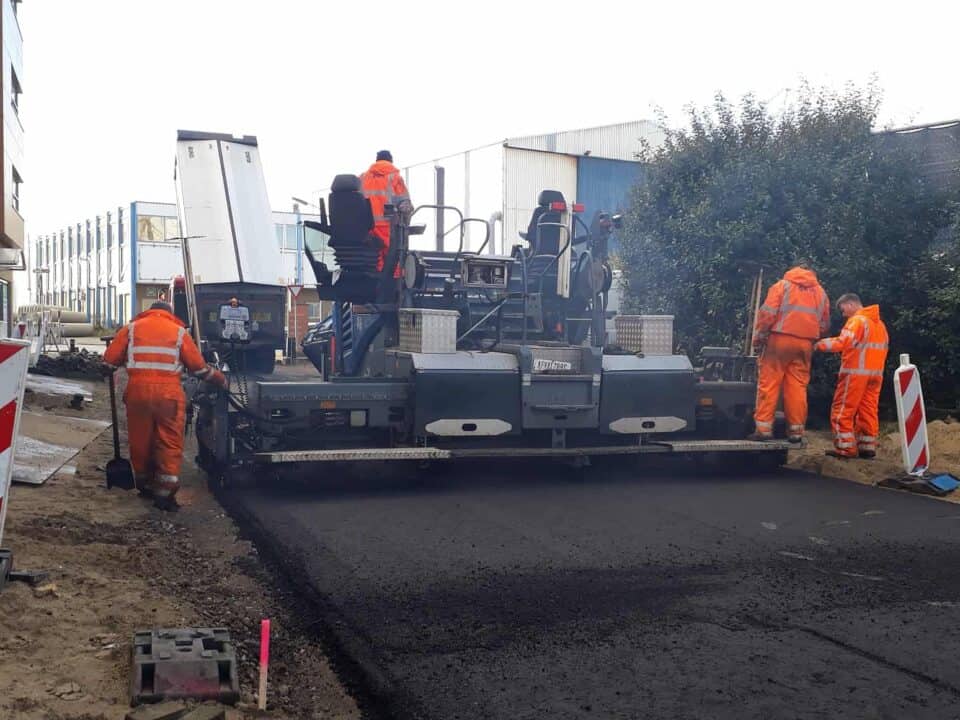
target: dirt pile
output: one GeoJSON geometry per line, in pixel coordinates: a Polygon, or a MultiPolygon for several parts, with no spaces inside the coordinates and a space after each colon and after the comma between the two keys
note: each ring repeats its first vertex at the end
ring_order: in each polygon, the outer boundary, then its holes
{"type": "Polygon", "coordinates": [[[39,357],[36,367],[29,369],[33,374],[80,379],[101,379],[101,370],[102,356],[98,353],[82,348],[72,352],[62,352],[55,354],[44,354],[39,357]]]}
{"type": "MultiPolygon", "coordinates": [[[[824,455],[825,451],[832,449],[832,436],[825,432],[813,432],[808,435],[809,444],[805,450],[791,453],[789,467],[827,476],[836,477],[872,485],[883,479],[903,475],[899,432],[889,432],[882,433],[876,460],[842,460],[824,455]]],[[[960,423],[951,418],[945,421],[939,420],[928,423],[928,433],[931,455],[931,472],[948,472],[960,478],[960,423]]],[[[960,504],[960,490],[943,499],[960,504]]]]}

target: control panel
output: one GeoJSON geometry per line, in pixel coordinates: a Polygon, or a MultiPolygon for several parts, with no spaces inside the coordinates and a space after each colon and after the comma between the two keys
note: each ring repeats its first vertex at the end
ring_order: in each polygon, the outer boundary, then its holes
{"type": "Polygon", "coordinates": [[[509,282],[509,269],[512,264],[511,258],[486,257],[473,256],[461,258],[461,274],[462,282],[465,287],[506,290],[509,282]]]}

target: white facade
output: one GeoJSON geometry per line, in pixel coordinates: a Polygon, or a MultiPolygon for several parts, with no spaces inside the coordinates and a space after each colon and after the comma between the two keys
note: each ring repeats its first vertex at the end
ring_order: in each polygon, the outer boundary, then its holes
{"type": "MultiPolygon", "coordinates": [[[[39,303],[61,306],[87,313],[92,323],[103,327],[113,327],[124,323],[155,301],[169,287],[172,277],[184,274],[176,204],[135,201],[94,218],[33,239],[28,256],[28,271],[36,280],[28,304],[39,303]],[[34,275],[34,269],[43,271],[34,275]]],[[[272,227],[264,241],[280,258],[285,285],[297,282],[297,224],[300,219],[316,219],[313,215],[300,215],[290,212],[271,212],[272,227]]],[[[301,263],[301,276],[307,286],[314,285],[312,271],[301,263]]]]}

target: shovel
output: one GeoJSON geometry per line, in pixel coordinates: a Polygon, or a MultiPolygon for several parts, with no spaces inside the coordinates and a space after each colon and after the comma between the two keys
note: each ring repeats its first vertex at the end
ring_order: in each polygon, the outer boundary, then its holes
{"type": "Polygon", "coordinates": [[[117,406],[116,405],[114,373],[110,373],[109,379],[114,453],[114,458],[106,464],[106,484],[108,489],[115,487],[126,490],[133,489],[135,485],[133,469],[129,461],[121,457],[120,450],[117,406]]]}

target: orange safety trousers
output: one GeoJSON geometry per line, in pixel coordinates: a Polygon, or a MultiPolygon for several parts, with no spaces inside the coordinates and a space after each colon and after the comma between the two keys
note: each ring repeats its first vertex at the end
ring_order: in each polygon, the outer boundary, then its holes
{"type": "Polygon", "coordinates": [[[811,340],[774,332],[770,335],[759,360],[757,397],[754,417],[757,434],[772,437],[776,410],[782,387],[784,413],[786,418],[788,437],[802,438],[808,413],[807,388],[809,383],[813,344],[811,340]]]}
{"type": "Polygon", "coordinates": [[[186,401],[184,393],[180,384],[167,382],[155,383],[144,382],[131,378],[127,386],[124,399],[126,405],[129,449],[138,489],[152,491],[155,496],[163,498],[173,497],[179,489],[180,483],[179,478],[183,455],[186,401]]]}
{"type": "Polygon", "coordinates": [[[830,417],[836,451],[842,455],[856,457],[858,452],[876,452],[879,432],[879,402],[883,381],[882,375],[864,375],[852,374],[840,374],[835,392],[830,417]]]}

